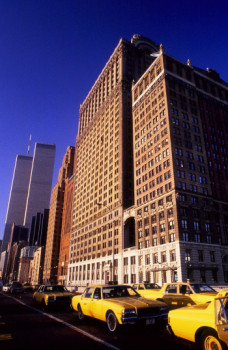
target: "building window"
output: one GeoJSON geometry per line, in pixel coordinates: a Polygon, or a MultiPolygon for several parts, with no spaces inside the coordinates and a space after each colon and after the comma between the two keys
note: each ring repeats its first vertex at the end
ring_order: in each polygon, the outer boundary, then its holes
{"type": "Polygon", "coordinates": [[[172,242],[176,241],[175,240],[175,233],[173,233],[169,235],[170,239],[169,241],[172,242]]]}
{"type": "Polygon", "coordinates": [[[199,226],[199,222],[198,221],[194,221],[193,224],[194,229],[195,231],[199,231],[200,227],[199,226]]]}
{"type": "Polygon", "coordinates": [[[214,251],[210,251],[210,260],[211,262],[215,262],[215,252],[214,251]]]}
{"type": "Polygon", "coordinates": [[[170,260],[171,262],[176,261],[176,251],[175,250],[171,250],[170,253],[170,260]]]}
{"type": "Polygon", "coordinates": [[[212,239],[210,235],[207,235],[206,238],[206,242],[210,244],[212,243],[212,239]]]}
{"type": "Polygon", "coordinates": [[[214,283],[217,283],[218,281],[217,275],[217,271],[216,270],[212,270],[212,279],[214,283]]]}
{"type": "Polygon", "coordinates": [[[165,232],[165,224],[161,224],[160,227],[160,232],[165,232]]]}
{"type": "Polygon", "coordinates": [[[158,254],[156,253],[154,254],[153,255],[153,263],[156,264],[158,263],[158,254]]]}
{"type": "Polygon", "coordinates": [[[160,240],[161,244],[165,244],[166,242],[166,236],[161,236],[160,240]]]}
{"type": "Polygon", "coordinates": [[[174,220],[170,221],[169,220],[168,226],[169,231],[170,230],[174,229],[174,220]]]}
{"type": "Polygon", "coordinates": [[[128,284],[128,275],[126,275],[128,274],[124,275],[124,283],[128,284]]]}
{"type": "Polygon", "coordinates": [[[153,246],[157,246],[158,245],[158,241],[157,238],[154,238],[153,241],[153,246]]]}
{"type": "Polygon", "coordinates": [[[124,266],[128,266],[128,257],[125,257],[124,260],[124,266]]]}
{"type": "Polygon", "coordinates": [[[203,262],[204,261],[203,250],[198,250],[198,258],[199,262],[203,262]]]}
{"type": "Polygon", "coordinates": [[[183,219],[181,221],[181,227],[187,229],[188,225],[187,220],[183,219]]]}
{"type": "Polygon", "coordinates": [[[146,254],[148,255],[145,255],[145,264],[148,265],[150,264],[150,254],[146,254]]]}
{"type": "Polygon", "coordinates": [[[166,254],[167,253],[163,252],[161,254],[161,262],[164,263],[166,262],[166,254]]]}
{"type": "Polygon", "coordinates": [[[152,229],[152,234],[157,234],[157,226],[153,226],[152,229]]]}
{"type": "Polygon", "coordinates": [[[191,260],[191,250],[190,249],[186,249],[185,252],[185,262],[190,262],[191,260]]]}
{"type": "Polygon", "coordinates": [[[210,224],[209,223],[205,223],[205,230],[206,232],[210,232],[210,224]]]}
{"type": "Polygon", "coordinates": [[[185,241],[189,241],[189,236],[188,232],[183,232],[183,240],[185,241]]]}
{"type": "Polygon", "coordinates": [[[131,283],[136,283],[136,274],[131,274],[131,283]]]}
{"type": "Polygon", "coordinates": [[[195,241],[199,243],[200,241],[201,243],[201,238],[200,234],[195,234],[195,241]]]}

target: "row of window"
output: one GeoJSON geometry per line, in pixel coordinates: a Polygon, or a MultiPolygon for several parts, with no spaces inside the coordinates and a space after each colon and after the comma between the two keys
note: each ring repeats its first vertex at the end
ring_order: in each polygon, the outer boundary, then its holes
{"type": "Polygon", "coordinates": [[[136,203],[137,201],[137,206],[143,205],[142,204],[154,199],[158,197],[171,190],[172,190],[172,182],[170,182],[166,184],[165,185],[160,187],[153,191],[152,191],[148,194],[147,194],[140,198],[137,198],[136,203]]]}
{"type": "MultiPolygon", "coordinates": [[[[197,250],[198,260],[199,262],[203,262],[208,259],[208,254],[210,262],[215,262],[216,260],[215,251],[209,251],[209,255],[208,252],[208,251],[201,250],[197,250]],[[205,256],[206,254],[206,258],[205,256]]],[[[193,251],[190,249],[186,249],[185,252],[185,262],[190,262],[192,261],[193,251]]],[[[195,255],[195,250],[194,253],[194,258],[196,254],[195,255]]]]}

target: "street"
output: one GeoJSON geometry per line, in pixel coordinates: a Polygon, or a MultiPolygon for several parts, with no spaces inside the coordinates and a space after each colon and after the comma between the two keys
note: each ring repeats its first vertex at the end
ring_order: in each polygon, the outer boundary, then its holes
{"type": "Polygon", "coordinates": [[[1,349],[8,350],[19,348],[28,349],[53,349],[65,349],[73,346],[78,349],[121,349],[146,349],[150,346],[156,349],[183,350],[193,350],[195,347],[174,338],[165,330],[152,326],[139,327],[133,326],[124,327],[115,335],[110,335],[106,329],[106,324],[92,319],[87,319],[80,323],[77,319],[77,314],[69,308],[68,310],[64,309],[53,310],[44,313],[33,305],[32,294],[26,293],[19,297],[14,297],[4,293],[0,293],[0,345],[1,349]]]}

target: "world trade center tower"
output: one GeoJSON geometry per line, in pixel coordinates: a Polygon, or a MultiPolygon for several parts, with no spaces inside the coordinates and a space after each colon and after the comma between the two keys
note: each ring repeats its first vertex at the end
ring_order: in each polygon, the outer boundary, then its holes
{"type": "Polygon", "coordinates": [[[2,251],[6,250],[10,237],[12,224],[25,226],[25,227],[30,228],[32,217],[39,212],[42,212],[49,207],[51,189],[55,155],[55,145],[36,143],[33,156],[17,155],[14,170],[9,198],[4,231],[2,247],[2,251]]]}

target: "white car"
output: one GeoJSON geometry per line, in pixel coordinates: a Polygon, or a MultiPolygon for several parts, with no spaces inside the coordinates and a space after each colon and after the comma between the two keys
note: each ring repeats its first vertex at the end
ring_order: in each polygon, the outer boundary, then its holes
{"type": "Polygon", "coordinates": [[[11,284],[5,284],[4,286],[3,284],[2,291],[5,292],[9,292],[9,290],[11,286],[11,284]]]}

